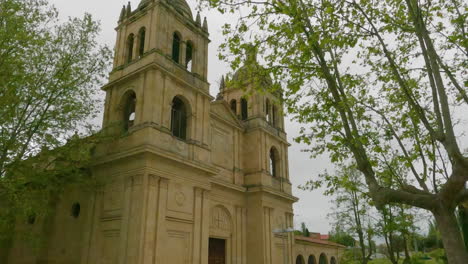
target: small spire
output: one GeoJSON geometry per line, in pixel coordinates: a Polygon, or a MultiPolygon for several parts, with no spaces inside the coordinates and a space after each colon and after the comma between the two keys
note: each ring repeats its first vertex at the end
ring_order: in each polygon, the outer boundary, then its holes
{"type": "Polygon", "coordinates": [[[131,10],[132,12],[131,5],[130,1],[129,0],[127,7],[126,14],[127,12],[127,18],[131,16],[131,10]]]}
{"type": "Polygon", "coordinates": [[[126,9],[124,4],[123,6],[120,14],[119,21],[119,22],[123,21],[125,19],[126,9]]]}
{"type": "Polygon", "coordinates": [[[201,26],[201,19],[200,12],[197,12],[196,21],[195,21],[198,26],[201,26]]]}
{"type": "Polygon", "coordinates": [[[206,17],[205,16],[203,23],[203,31],[204,29],[207,33],[208,31],[208,25],[206,17]]]}

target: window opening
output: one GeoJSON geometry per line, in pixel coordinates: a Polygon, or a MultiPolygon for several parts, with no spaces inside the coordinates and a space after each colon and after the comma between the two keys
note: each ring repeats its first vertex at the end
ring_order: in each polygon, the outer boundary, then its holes
{"type": "Polygon", "coordinates": [[[176,97],[173,100],[172,104],[171,125],[171,129],[172,133],[174,136],[185,140],[187,135],[186,130],[187,132],[187,111],[186,107],[184,103],[180,98],[176,97]]]}

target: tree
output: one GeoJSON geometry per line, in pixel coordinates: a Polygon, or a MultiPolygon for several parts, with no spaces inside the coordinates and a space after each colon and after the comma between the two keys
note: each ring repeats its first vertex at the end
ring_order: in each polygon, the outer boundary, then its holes
{"type": "Polygon", "coordinates": [[[458,217],[460,225],[460,228],[462,231],[464,241],[466,250],[468,250],[468,206],[462,205],[458,207],[458,217]]]}
{"type": "Polygon", "coordinates": [[[313,188],[321,186],[324,182],[328,183],[325,195],[335,195],[335,211],[329,215],[334,219],[333,226],[337,233],[345,231],[355,235],[359,246],[361,259],[363,264],[368,263],[371,257],[374,248],[372,239],[374,234],[374,226],[369,215],[371,208],[367,194],[367,190],[362,188],[363,184],[361,178],[360,172],[351,166],[340,166],[337,172],[333,176],[326,173],[321,175],[321,181],[309,182],[309,186],[314,186],[313,188]]]}
{"type": "Polygon", "coordinates": [[[386,206],[385,208],[379,211],[380,215],[380,219],[378,220],[380,233],[384,238],[386,247],[386,254],[391,263],[395,264],[399,263],[400,256],[400,252],[404,251],[405,255],[404,263],[410,263],[410,260],[408,240],[409,226],[405,224],[406,220],[402,216],[402,209],[394,206],[386,206]]]}
{"type": "Polygon", "coordinates": [[[329,238],[330,241],[338,243],[347,247],[354,247],[355,243],[355,240],[352,235],[349,234],[339,229],[336,229],[331,232],[330,231],[329,238]]]}
{"type": "Polygon", "coordinates": [[[98,45],[96,39],[100,26],[87,13],[82,19],[72,18],[63,23],[59,23],[57,11],[44,0],[1,0],[0,5],[0,106],[0,186],[0,242],[9,241],[15,220],[28,219],[31,221],[46,214],[52,202],[67,186],[83,182],[89,175],[84,168],[90,161],[92,145],[98,137],[88,135],[91,120],[98,113],[99,105],[96,92],[108,69],[111,53],[107,47],[98,45]]]}
{"type": "Polygon", "coordinates": [[[266,67],[253,75],[267,74],[284,87],[284,101],[288,111],[300,122],[306,124],[297,140],[310,144],[312,157],[328,152],[333,163],[352,159],[364,176],[370,195],[377,207],[383,208],[388,204],[405,204],[430,211],[436,219],[450,264],[464,264],[468,258],[455,217],[455,207],[468,198],[468,192],[464,186],[468,178],[468,156],[461,153],[460,136],[466,127],[460,126],[468,117],[459,115],[468,108],[467,90],[462,86],[468,51],[466,44],[466,2],[455,0],[447,1],[385,0],[381,1],[357,0],[241,0],[204,0],[221,12],[234,12],[242,9],[238,24],[222,27],[227,40],[221,47],[221,57],[230,61],[233,68],[237,68],[241,62],[241,55],[254,48],[266,67]],[[409,173],[403,175],[393,173],[395,165],[408,167],[409,173]],[[382,186],[382,177],[390,177],[398,184],[388,187],[382,186]]]}
{"type": "Polygon", "coordinates": [[[425,242],[425,247],[429,250],[437,249],[443,247],[440,233],[437,228],[436,225],[433,220],[430,220],[428,224],[428,232],[424,242],[425,242]]]}
{"type": "Polygon", "coordinates": [[[301,235],[306,237],[310,237],[310,233],[304,222],[302,222],[301,225],[301,235]]]}

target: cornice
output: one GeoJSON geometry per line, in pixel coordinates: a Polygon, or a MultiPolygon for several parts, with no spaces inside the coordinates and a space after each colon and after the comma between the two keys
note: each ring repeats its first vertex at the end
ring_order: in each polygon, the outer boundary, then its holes
{"type": "Polygon", "coordinates": [[[219,173],[219,171],[216,167],[191,160],[185,159],[171,152],[157,147],[149,144],[144,144],[121,152],[103,156],[97,158],[97,160],[91,166],[97,166],[112,162],[129,157],[137,155],[146,153],[150,153],[155,155],[181,163],[189,167],[203,171],[209,175],[215,175],[219,173]]]}
{"type": "Polygon", "coordinates": [[[295,203],[293,202],[297,202],[299,199],[296,197],[292,195],[282,192],[270,187],[261,185],[256,185],[254,186],[247,186],[247,193],[250,193],[263,192],[273,196],[282,198],[283,199],[295,203]]]}

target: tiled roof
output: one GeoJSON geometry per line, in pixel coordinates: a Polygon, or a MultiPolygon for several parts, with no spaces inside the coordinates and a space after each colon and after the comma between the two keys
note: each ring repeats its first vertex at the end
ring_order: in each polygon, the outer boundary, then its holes
{"type": "Polygon", "coordinates": [[[321,234],[320,237],[320,239],[324,240],[328,240],[329,239],[329,235],[327,234],[321,234]]]}
{"type": "Polygon", "coordinates": [[[300,236],[295,236],[295,239],[298,240],[303,241],[320,244],[337,247],[345,248],[345,246],[331,241],[315,238],[300,236]]]}

